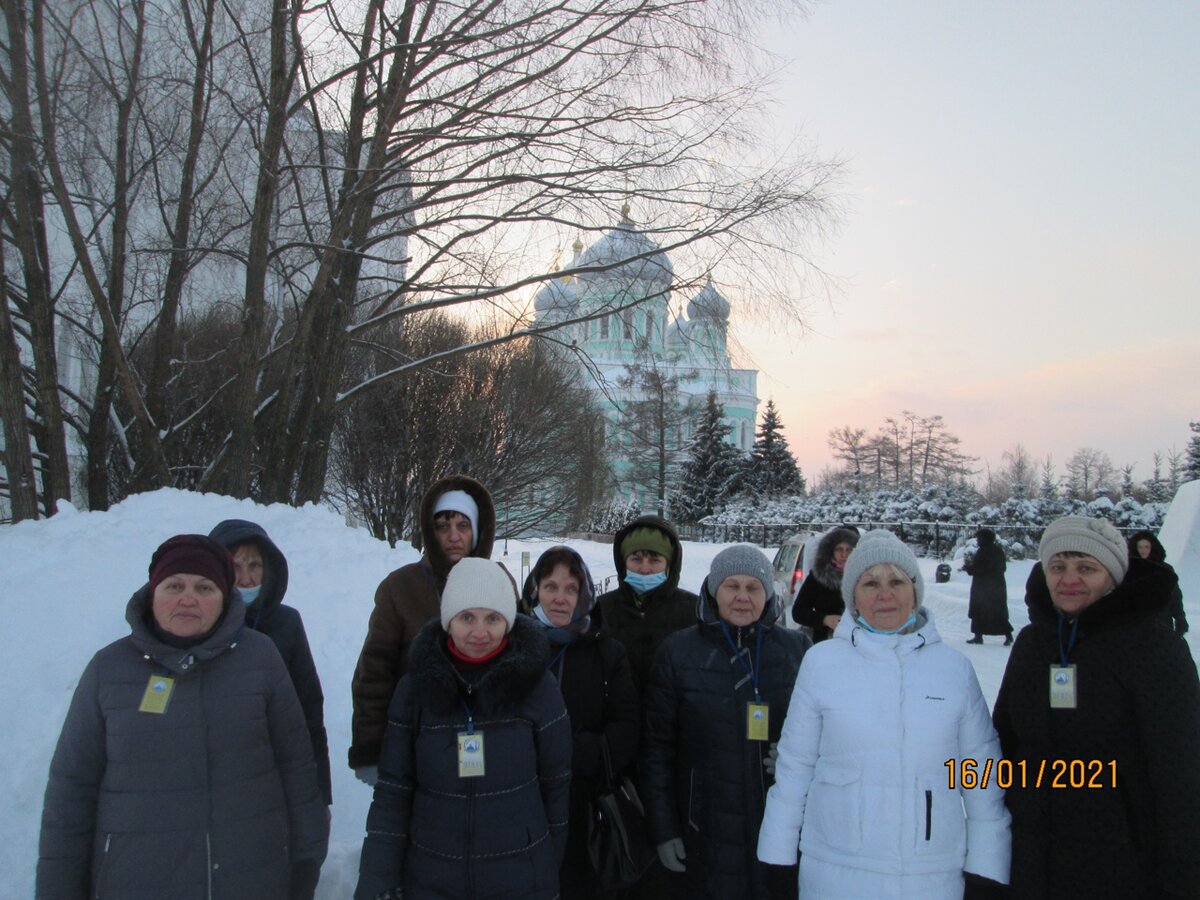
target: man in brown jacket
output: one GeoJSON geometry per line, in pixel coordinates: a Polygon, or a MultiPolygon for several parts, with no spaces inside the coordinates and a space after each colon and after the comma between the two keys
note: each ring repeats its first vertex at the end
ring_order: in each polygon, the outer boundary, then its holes
{"type": "Polygon", "coordinates": [[[352,742],[347,759],[359,780],[374,785],[389,705],[398,682],[407,671],[410,644],[425,622],[439,615],[441,593],[451,568],[464,556],[490,558],[495,536],[495,512],[492,498],[483,485],[468,476],[453,475],[436,482],[421,499],[420,522],[424,554],[420,560],[391,572],[377,588],[368,631],[352,681],[352,742]]]}

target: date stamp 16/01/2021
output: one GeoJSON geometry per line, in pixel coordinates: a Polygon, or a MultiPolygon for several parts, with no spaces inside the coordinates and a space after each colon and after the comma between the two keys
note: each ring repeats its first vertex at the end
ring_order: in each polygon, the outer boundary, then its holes
{"type": "Polygon", "coordinates": [[[959,788],[964,790],[985,789],[992,785],[1005,790],[1016,789],[1115,789],[1117,785],[1117,760],[1083,759],[1045,759],[1038,761],[998,759],[986,759],[981,762],[972,758],[948,759],[944,764],[948,771],[948,787],[952,790],[959,788]]]}

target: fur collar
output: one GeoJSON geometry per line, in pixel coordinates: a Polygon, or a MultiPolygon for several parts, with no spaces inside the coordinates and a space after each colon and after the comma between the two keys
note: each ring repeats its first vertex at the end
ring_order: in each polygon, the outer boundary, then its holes
{"type": "MultiPolygon", "coordinates": [[[[1112,592],[1096,601],[1079,615],[1080,630],[1097,632],[1129,616],[1153,616],[1165,608],[1172,586],[1176,581],[1175,573],[1163,565],[1138,558],[1131,560],[1127,576],[1112,592]]],[[[1026,600],[1032,624],[1056,628],[1058,614],[1053,605],[1041,562],[1033,567],[1026,585],[1026,600]]]]}
{"type": "Polygon", "coordinates": [[[832,561],[833,553],[838,543],[845,542],[850,544],[852,548],[857,544],[859,537],[858,533],[846,527],[835,527],[830,530],[819,540],[811,573],[823,586],[840,593],[842,578],[842,571],[834,567],[832,561]]]}
{"type": "MultiPolygon", "coordinates": [[[[491,715],[516,709],[530,694],[544,674],[549,655],[549,643],[538,624],[525,615],[518,615],[508,635],[509,644],[505,651],[484,669],[471,689],[471,703],[476,715],[491,715]]],[[[460,708],[460,695],[467,691],[468,683],[451,662],[444,645],[447,638],[439,620],[434,619],[421,628],[412,643],[409,670],[414,682],[415,694],[434,712],[440,714],[453,713],[460,708]]]]}

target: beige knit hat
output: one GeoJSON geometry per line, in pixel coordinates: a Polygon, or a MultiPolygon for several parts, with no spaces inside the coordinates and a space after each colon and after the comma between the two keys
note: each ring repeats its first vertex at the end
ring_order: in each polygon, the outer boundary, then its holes
{"type": "Polygon", "coordinates": [[[1112,577],[1115,583],[1120,584],[1128,569],[1128,547],[1123,537],[1113,524],[1104,519],[1076,516],[1067,516],[1055,520],[1045,529],[1039,545],[1038,555],[1044,569],[1054,555],[1065,552],[1080,552],[1096,558],[1112,577]]]}
{"type": "Polygon", "coordinates": [[[517,612],[517,595],[516,586],[511,576],[501,564],[490,560],[473,557],[466,557],[458,562],[450,571],[441,599],[441,621],[443,628],[448,631],[450,621],[463,610],[474,608],[493,610],[503,616],[508,625],[506,632],[512,628],[517,612]]]}

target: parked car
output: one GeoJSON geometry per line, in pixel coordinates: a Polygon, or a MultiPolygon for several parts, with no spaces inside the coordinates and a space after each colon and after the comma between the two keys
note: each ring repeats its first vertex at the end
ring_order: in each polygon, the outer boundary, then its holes
{"type": "MultiPolygon", "coordinates": [[[[788,536],[780,547],[773,561],[773,572],[776,594],[784,608],[789,613],[797,592],[815,554],[820,535],[811,531],[796,533],[788,536]]],[[[789,614],[785,620],[790,624],[791,620],[789,614]]]]}

